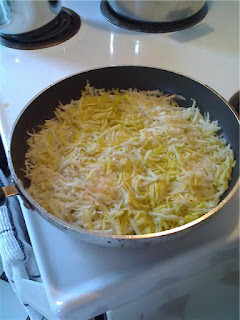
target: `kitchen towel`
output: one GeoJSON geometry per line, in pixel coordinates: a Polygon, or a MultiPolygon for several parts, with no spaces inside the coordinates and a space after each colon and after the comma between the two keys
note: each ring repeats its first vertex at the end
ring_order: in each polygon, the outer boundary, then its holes
{"type": "MultiPolygon", "coordinates": [[[[14,273],[18,272],[18,276],[35,281],[41,281],[41,279],[38,268],[30,241],[28,235],[24,221],[23,216],[17,197],[7,198],[4,206],[0,207],[0,253],[3,265],[3,268],[10,284],[17,295],[29,316],[33,320],[44,320],[44,317],[25,302],[23,297],[19,297],[14,281],[14,273]]],[[[0,186],[9,185],[9,182],[0,169],[0,186]]]]}

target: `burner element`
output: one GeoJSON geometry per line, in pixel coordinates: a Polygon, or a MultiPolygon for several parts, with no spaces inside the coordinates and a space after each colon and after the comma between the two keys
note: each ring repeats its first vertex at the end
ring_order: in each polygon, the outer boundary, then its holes
{"type": "Polygon", "coordinates": [[[183,29],[188,28],[200,22],[206,15],[208,10],[207,7],[207,3],[196,13],[190,17],[172,22],[160,22],[162,23],[154,22],[150,22],[140,21],[132,19],[129,19],[117,14],[110,6],[107,0],[102,0],[100,7],[103,15],[108,21],[120,27],[134,31],[144,32],[149,33],[162,33],[178,31],[183,29]]]}
{"type": "Polygon", "coordinates": [[[69,39],[75,35],[78,31],[80,27],[81,23],[80,17],[73,11],[67,8],[62,8],[61,12],[58,15],[54,20],[42,27],[33,31],[16,35],[5,35],[0,36],[0,44],[9,47],[17,49],[28,50],[39,49],[53,46],[61,43],[69,39]]]}

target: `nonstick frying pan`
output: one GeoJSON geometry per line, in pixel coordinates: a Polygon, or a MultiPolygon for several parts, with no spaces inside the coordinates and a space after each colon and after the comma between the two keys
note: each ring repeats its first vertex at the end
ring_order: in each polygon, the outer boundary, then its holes
{"type": "Polygon", "coordinates": [[[16,193],[20,194],[26,204],[33,214],[39,214],[49,222],[58,228],[67,232],[85,241],[102,245],[124,247],[135,247],[159,244],[165,240],[175,239],[178,236],[182,236],[207,222],[211,216],[222,210],[226,202],[229,201],[238,188],[239,180],[239,118],[235,112],[231,107],[222,97],[209,87],[183,75],[168,71],[149,67],[131,66],[118,66],[91,70],[77,74],[62,80],[50,86],[38,95],[26,106],[17,119],[12,130],[10,138],[9,167],[15,184],[1,189],[0,196],[2,204],[5,197],[16,193]],[[153,234],[128,236],[107,235],[99,232],[89,231],[75,227],[55,217],[50,213],[45,211],[41,206],[37,204],[27,192],[25,188],[29,186],[29,180],[25,177],[23,173],[25,154],[27,152],[28,146],[26,142],[29,136],[26,132],[39,131],[39,125],[43,124],[45,120],[53,118],[55,109],[60,103],[65,104],[69,103],[73,99],[79,99],[88,80],[93,87],[106,89],[119,88],[123,89],[136,88],[140,90],[153,90],[158,89],[166,93],[182,95],[187,101],[179,100],[181,106],[188,107],[192,105],[192,99],[197,100],[197,105],[202,113],[209,112],[211,119],[218,120],[224,137],[231,146],[234,152],[236,163],[232,173],[232,178],[229,185],[229,189],[223,195],[219,204],[212,210],[200,218],[194,221],[177,228],[153,234]]]}

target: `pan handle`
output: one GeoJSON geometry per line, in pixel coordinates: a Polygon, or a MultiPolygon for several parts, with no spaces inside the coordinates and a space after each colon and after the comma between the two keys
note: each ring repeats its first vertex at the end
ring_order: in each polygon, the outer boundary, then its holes
{"type": "Polygon", "coordinates": [[[0,206],[4,205],[5,201],[6,198],[11,196],[19,194],[18,193],[18,191],[14,185],[9,185],[11,186],[0,187],[0,206]]]}

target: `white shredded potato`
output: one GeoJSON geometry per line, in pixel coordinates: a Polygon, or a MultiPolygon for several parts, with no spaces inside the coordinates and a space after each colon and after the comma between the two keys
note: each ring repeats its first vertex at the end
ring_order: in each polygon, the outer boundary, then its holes
{"type": "Polygon", "coordinates": [[[64,221],[88,230],[101,231],[110,234],[125,235],[146,234],[158,232],[180,226],[196,219],[208,212],[218,204],[220,197],[227,189],[233,167],[235,163],[233,152],[222,136],[218,136],[217,132],[220,128],[217,121],[211,121],[208,114],[202,116],[194,100],[192,107],[187,108],[179,107],[175,100],[176,95],[166,95],[159,91],[115,90],[94,89],[88,83],[80,99],[67,105],[60,105],[55,111],[55,118],[47,121],[41,127],[39,132],[29,133],[30,137],[28,141],[29,149],[26,154],[25,167],[26,176],[30,181],[29,194],[46,210],[64,221]]]}

